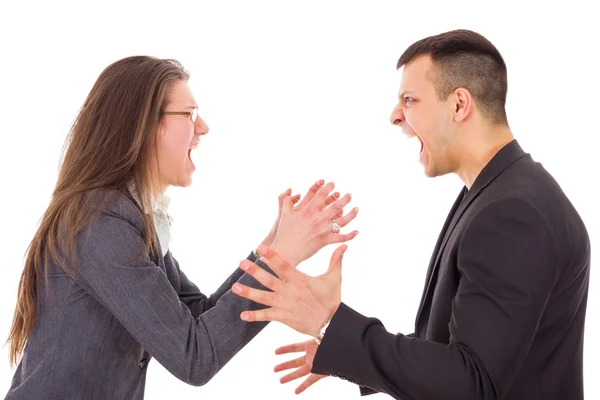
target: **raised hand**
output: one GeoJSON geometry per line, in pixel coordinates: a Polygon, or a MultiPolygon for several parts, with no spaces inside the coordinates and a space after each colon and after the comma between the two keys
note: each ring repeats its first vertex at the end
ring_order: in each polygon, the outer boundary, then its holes
{"type": "Polygon", "coordinates": [[[320,276],[312,277],[298,270],[271,249],[261,246],[258,250],[262,260],[278,277],[274,276],[248,260],[243,260],[240,264],[240,268],[252,276],[271,291],[262,290],[251,288],[236,282],[231,289],[237,295],[270,307],[254,311],[243,311],[240,318],[248,322],[258,321],[278,321],[302,333],[317,337],[325,323],[330,320],[341,302],[341,276],[342,256],[348,246],[344,244],[337,248],[333,253],[328,271],[320,276]]]}
{"type": "Polygon", "coordinates": [[[295,207],[291,197],[284,197],[276,235],[270,247],[289,263],[295,266],[313,255],[326,245],[348,241],[352,239],[358,234],[357,230],[344,234],[338,230],[344,227],[354,219],[358,212],[358,208],[353,208],[347,215],[342,214],[344,207],[352,200],[349,193],[338,199],[339,194],[330,194],[335,185],[331,182],[324,185],[320,181],[313,185],[305,197],[295,207]]]}
{"type": "Polygon", "coordinates": [[[305,376],[310,375],[295,389],[295,394],[299,394],[318,381],[328,376],[324,375],[310,373],[314,359],[318,346],[316,342],[312,339],[307,341],[284,346],[277,348],[275,352],[278,355],[299,352],[306,352],[303,356],[297,358],[277,365],[274,369],[275,372],[279,372],[295,368],[296,370],[280,378],[280,383],[286,383],[305,376]]]}
{"type": "MultiPolygon", "coordinates": [[[[296,206],[301,197],[300,194],[291,195],[293,189],[289,188],[278,196],[278,213],[275,221],[267,237],[263,240],[261,244],[267,246],[271,246],[278,230],[279,222],[280,221],[283,208],[283,202],[285,198],[289,197],[289,200],[296,206]]],[[[314,196],[323,185],[325,181],[321,180],[313,184],[303,199],[301,204],[293,209],[297,209],[301,207],[314,196]]],[[[327,207],[329,205],[339,198],[339,192],[335,192],[326,198],[326,203],[327,207]]],[[[332,218],[336,219],[343,215],[343,210],[342,210],[332,218]]]]}

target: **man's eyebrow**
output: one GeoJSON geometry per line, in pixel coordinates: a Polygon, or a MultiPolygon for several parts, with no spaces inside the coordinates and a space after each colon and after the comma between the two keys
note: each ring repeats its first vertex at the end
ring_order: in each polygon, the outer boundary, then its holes
{"type": "Polygon", "coordinates": [[[399,94],[398,97],[400,99],[401,99],[407,94],[415,93],[414,92],[414,90],[405,90],[399,94]]]}

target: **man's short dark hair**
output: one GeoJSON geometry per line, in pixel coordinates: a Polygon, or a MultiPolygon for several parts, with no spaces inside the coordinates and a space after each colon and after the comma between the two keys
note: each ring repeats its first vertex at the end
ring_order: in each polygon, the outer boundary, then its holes
{"type": "Polygon", "coordinates": [[[435,70],[434,85],[440,100],[445,100],[456,88],[463,88],[469,91],[477,103],[493,124],[508,125],[505,108],[507,89],[507,71],[505,63],[500,53],[492,43],[480,34],[467,30],[454,30],[419,40],[408,47],[399,59],[397,65],[399,69],[421,55],[429,55],[433,62],[435,70]]]}

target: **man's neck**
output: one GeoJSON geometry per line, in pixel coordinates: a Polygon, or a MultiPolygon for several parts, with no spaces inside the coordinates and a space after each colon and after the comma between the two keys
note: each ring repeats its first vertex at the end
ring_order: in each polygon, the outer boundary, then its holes
{"type": "Polygon", "coordinates": [[[509,127],[491,128],[487,132],[469,135],[468,139],[463,141],[463,145],[461,149],[459,166],[456,172],[467,188],[470,189],[478,176],[484,168],[497,153],[500,150],[514,139],[509,127]]]}

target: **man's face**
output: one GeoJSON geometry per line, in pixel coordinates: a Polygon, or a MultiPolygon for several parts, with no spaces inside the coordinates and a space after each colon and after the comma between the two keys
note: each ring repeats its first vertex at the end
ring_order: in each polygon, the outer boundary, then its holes
{"type": "Polygon", "coordinates": [[[399,103],[394,109],[390,117],[392,124],[400,126],[403,132],[410,137],[415,137],[421,142],[419,161],[424,165],[425,173],[428,177],[440,176],[455,171],[457,166],[452,156],[452,145],[455,144],[456,127],[453,121],[453,105],[448,101],[440,101],[435,90],[435,67],[429,55],[424,55],[418,57],[403,67],[399,96],[399,103]]]}

